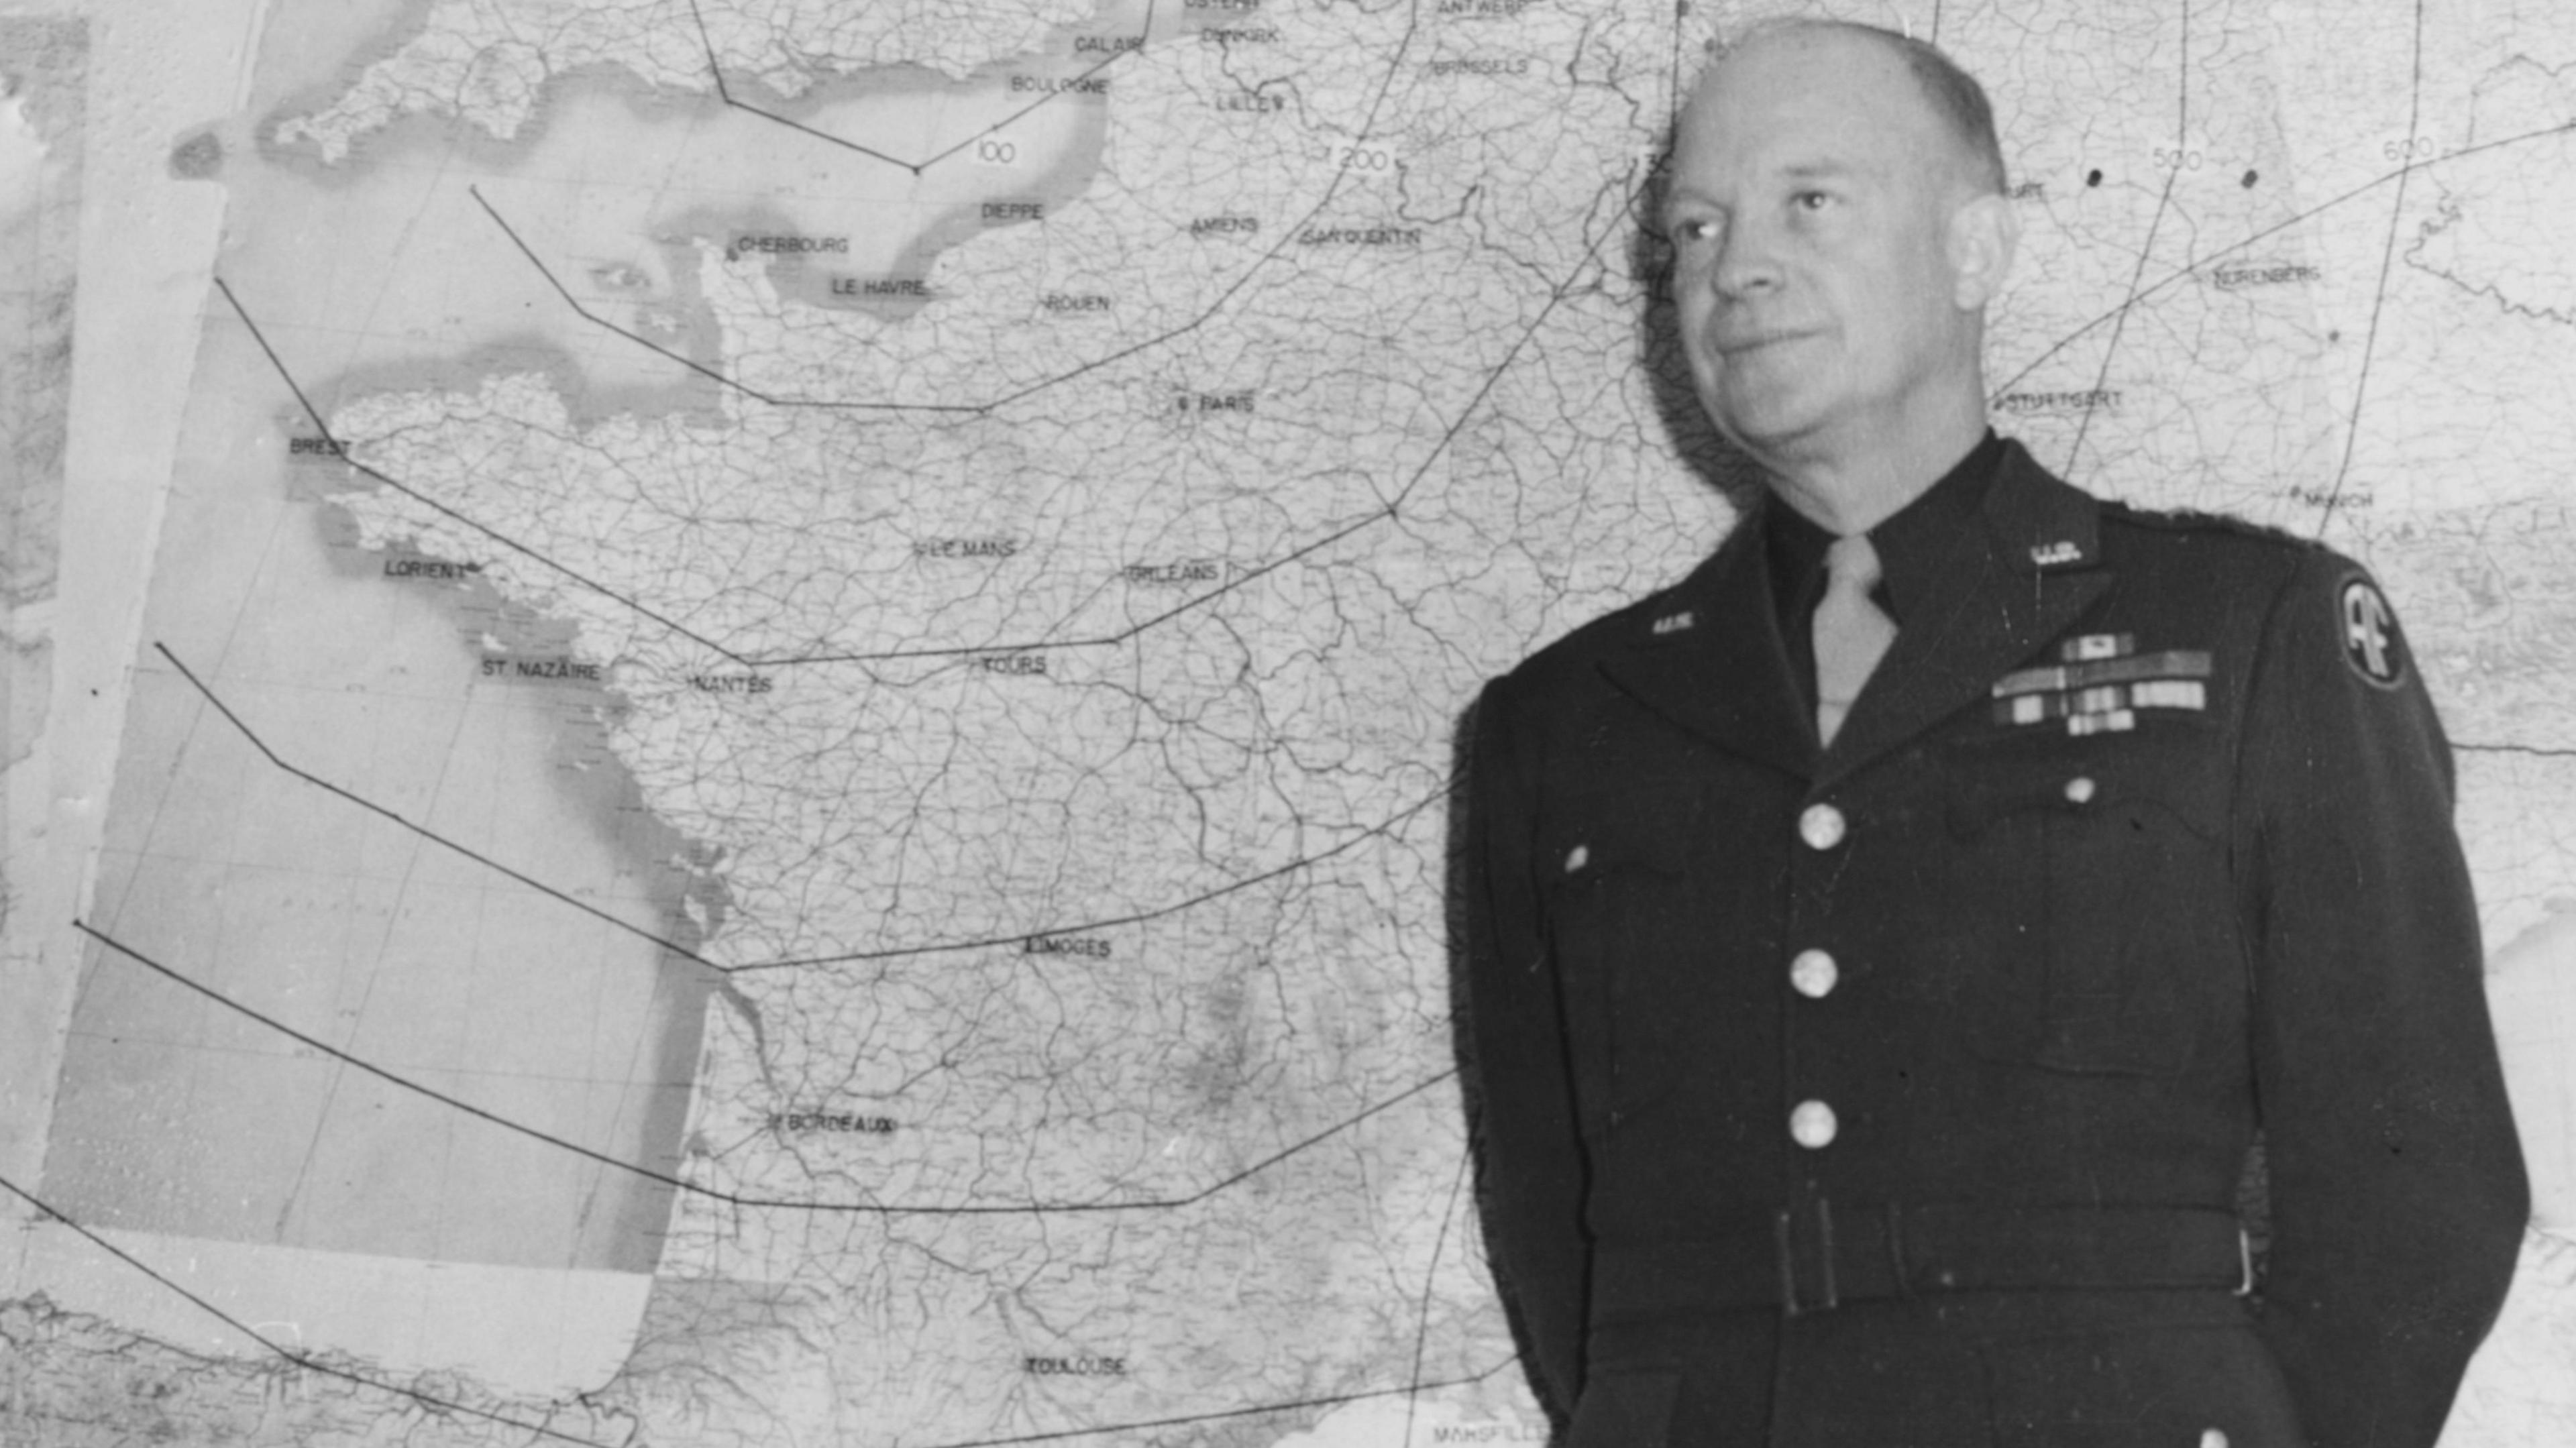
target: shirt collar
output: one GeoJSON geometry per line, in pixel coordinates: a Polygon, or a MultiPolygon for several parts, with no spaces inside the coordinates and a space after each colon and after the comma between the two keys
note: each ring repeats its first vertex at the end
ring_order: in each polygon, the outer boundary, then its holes
{"type": "MultiPolygon", "coordinates": [[[[1867,533],[1881,563],[1883,607],[1900,625],[1910,609],[1919,608],[1946,570],[1947,557],[1964,530],[1976,529],[1989,488],[2005,454],[2005,444],[1991,428],[1978,443],[1925,491],[1867,533]]],[[[1791,506],[1767,498],[1764,507],[1764,538],[1776,610],[1784,622],[1802,618],[1823,591],[1827,551],[1835,536],[1791,506]]]]}

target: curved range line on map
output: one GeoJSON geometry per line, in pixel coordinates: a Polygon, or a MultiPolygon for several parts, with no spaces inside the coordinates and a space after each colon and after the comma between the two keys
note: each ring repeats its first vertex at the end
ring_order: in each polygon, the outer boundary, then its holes
{"type": "MultiPolygon", "coordinates": [[[[1070,640],[1043,635],[1027,640],[930,648],[772,656],[742,654],[693,631],[525,545],[438,502],[349,455],[243,305],[219,277],[215,283],[320,434],[348,466],[665,627],[733,663],[748,668],[883,662],[914,659],[958,659],[1041,648],[1062,649],[1116,647],[1175,617],[1199,609],[1282,568],[1378,523],[1390,521],[1542,326],[1571,293],[1577,279],[1596,262],[1611,234],[1606,230],[1594,239],[1517,339],[1443,431],[1440,439],[1389,503],[1266,563],[1236,574],[1223,583],[1115,632],[1070,640]]],[[[949,410],[984,411],[1159,343],[1205,323],[1249,277],[1249,271],[1208,312],[1187,325],[991,403],[959,406],[949,410]]],[[[597,322],[549,273],[546,279],[579,315],[597,322]]],[[[478,194],[476,199],[507,232],[509,226],[478,194]]],[[[1636,172],[1633,164],[1626,176],[1603,190],[1630,185],[1636,172]]],[[[545,270],[512,231],[511,238],[541,271],[545,270]]],[[[713,376],[718,375],[687,359],[676,359],[713,376]]],[[[840,406],[845,404],[780,404],[785,405],[840,406]]]]}
{"type": "MultiPolygon", "coordinates": [[[[697,0],[689,0],[691,14],[707,59],[709,73],[722,104],[807,135],[910,171],[916,178],[933,166],[969,148],[977,141],[998,132],[1058,98],[1063,92],[1051,92],[917,164],[735,99],[724,79],[697,0]]],[[[1149,0],[1134,50],[1117,51],[1077,74],[1073,79],[1090,79],[1149,43],[1159,0],[1149,0]]]]}
{"type": "Polygon", "coordinates": [[[569,1434],[553,1428],[330,1365],[269,1338],[1,1175],[0,1187],[33,1207],[40,1215],[58,1223],[292,1365],[362,1386],[400,1395],[433,1409],[466,1415],[585,1448],[622,1448],[616,1444],[569,1434]]]}
{"type": "MultiPolygon", "coordinates": [[[[2386,301],[2405,205],[2406,183],[2414,168],[2410,165],[2400,169],[2383,247],[2383,255],[2354,389],[2345,448],[2328,495],[2319,512],[2314,536],[2322,538],[2340,503],[2358,441],[2379,328],[2386,301]]],[[[2424,0],[2415,0],[2412,41],[2408,137],[2420,134],[2423,63],[2424,0]]]]}
{"type": "MultiPolygon", "coordinates": [[[[2137,298],[2144,272],[2153,256],[2153,248],[2163,220],[2168,211],[2180,170],[2176,168],[2168,171],[2129,285],[2128,296],[2137,298]]],[[[2095,397],[2106,387],[2129,316],[2129,308],[2123,307],[2118,312],[2111,336],[2104,349],[2093,387],[2095,397]]],[[[2058,471],[2065,476],[2073,476],[2096,409],[2088,404],[2083,410],[2063,467],[2058,471]]]]}
{"type": "Polygon", "coordinates": [[[1457,1068],[1440,1072],[1195,1191],[1182,1195],[1147,1199],[986,1204],[843,1203],[752,1197],[704,1186],[582,1146],[420,1084],[283,1023],[76,919],[74,928],[131,961],[278,1034],[391,1084],[503,1129],[600,1164],[691,1195],[742,1209],[882,1216],[1064,1215],[1173,1210],[1199,1204],[1274,1166],[1458,1076],[1457,1068]]]}
{"type": "Polygon", "coordinates": [[[1428,1392],[1480,1383],[1518,1362],[1514,1355],[1479,1371],[1454,1378],[1428,1382],[1416,1380],[1403,1386],[1375,1389],[1205,1413],[1011,1436],[961,1440],[925,1445],[924,1448],[1009,1448],[1013,1445],[1053,1442],[1108,1433],[1182,1426],[1283,1412],[1337,1406],[1401,1394],[1412,1397],[1428,1392]]]}
{"type": "Polygon", "coordinates": [[[1340,843],[1172,903],[1117,916],[1063,923],[1025,932],[830,955],[728,965],[713,961],[667,938],[652,933],[415,822],[389,808],[290,763],[278,754],[165,644],[155,640],[153,647],[265,760],[290,775],[387,820],[408,831],[688,961],[722,975],[786,968],[870,962],[993,948],[1144,923],[1173,915],[1331,860],[1371,840],[1383,837],[1449,795],[1451,783],[1340,843]]]}
{"type": "Polygon", "coordinates": [[[2201,255],[2191,265],[2175,270],[2153,284],[2135,290],[2124,301],[2070,331],[1989,392],[1989,403],[1994,403],[2050,359],[2103,324],[2114,320],[2145,300],[2184,281],[2209,264],[2229,258],[2287,230],[2303,224],[2366,193],[2397,180],[2410,171],[2430,169],[2480,153],[2576,131],[2576,118],[2562,123],[2456,149],[2441,156],[2412,161],[2224,247],[2201,255]]]}
{"type": "MultiPolygon", "coordinates": [[[[58,1223],[293,1366],[409,1399],[432,1409],[466,1415],[583,1448],[622,1448],[626,1446],[581,1436],[414,1389],[378,1377],[340,1368],[289,1348],[260,1333],[1,1175],[0,1188],[28,1204],[39,1214],[58,1223]]],[[[1007,1448],[1012,1445],[1060,1441],[1109,1433],[1169,1427],[1336,1406],[1401,1394],[1409,1396],[1483,1382],[1518,1361],[1512,1356],[1471,1374],[1435,1381],[1414,1380],[1406,1385],[1162,1418],[1011,1436],[950,1441],[924,1448],[1007,1448]]]]}
{"type": "Polygon", "coordinates": [[[220,275],[213,282],[331,450],[345,465],[419,502],[455,522],[474,531],[557,572],[596,593],[628,607],[685,638],[739,663],[746,662],[719,645],[653,610],[403,484],[380,471],[349,458],[306,393],[285,366],[280,356],[220,275]]]}

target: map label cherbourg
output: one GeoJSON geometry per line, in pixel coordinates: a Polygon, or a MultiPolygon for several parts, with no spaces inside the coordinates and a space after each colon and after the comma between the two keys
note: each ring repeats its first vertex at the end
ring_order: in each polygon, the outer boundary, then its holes
{"type": "Polygon", "coordinates": [[[824,236],[737,234],[728,252],[729,259],[748,255],[800,255],[813,254],[846,255],[851,247],[846,236],[824,236]]]}

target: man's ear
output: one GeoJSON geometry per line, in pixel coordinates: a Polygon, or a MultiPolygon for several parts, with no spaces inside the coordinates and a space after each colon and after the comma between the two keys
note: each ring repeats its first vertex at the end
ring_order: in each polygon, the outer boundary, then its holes
{"type": "Polygon", "coordinates": [[[1960,310],[1973,312],[1983,309],[2000,291],[2016,251],[2020,227],[2017,209],[2004,195],[1985,193],[1974,195],[1958,204],[1952,213],[1947,234],[1947,252],[1954,279],[1953,302],[1960,310]]]}

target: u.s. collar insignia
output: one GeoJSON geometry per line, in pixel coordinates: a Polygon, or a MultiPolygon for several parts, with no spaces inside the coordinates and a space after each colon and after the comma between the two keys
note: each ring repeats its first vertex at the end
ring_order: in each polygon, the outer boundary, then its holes
{"type": "Polygon", "coordinates": [[[2356,573],[2347,577],[2337,590],[2336,608],[2343,654],[2349,667],[2368,683],[2383,689],[2398,689],[2406,680],[2406,652],[2393,610],[2368,577],[2356,573]]]}
{"type": "Polygon", "coordinates": [[[1688,609],[1655,619],[1651,627],[1654,636],[1663,636],[1692,628],[1695,623],[1693,612],[1688,609]]]}
{"type": "Polygon", "coordinates": [[[2043,568],[2065,566],[2081,562],[2084,556],[2081,547],[2073,540],[2059,540],[2048,543],[2033,545],[2028,552],[2034,565],[2043,568]]]}

